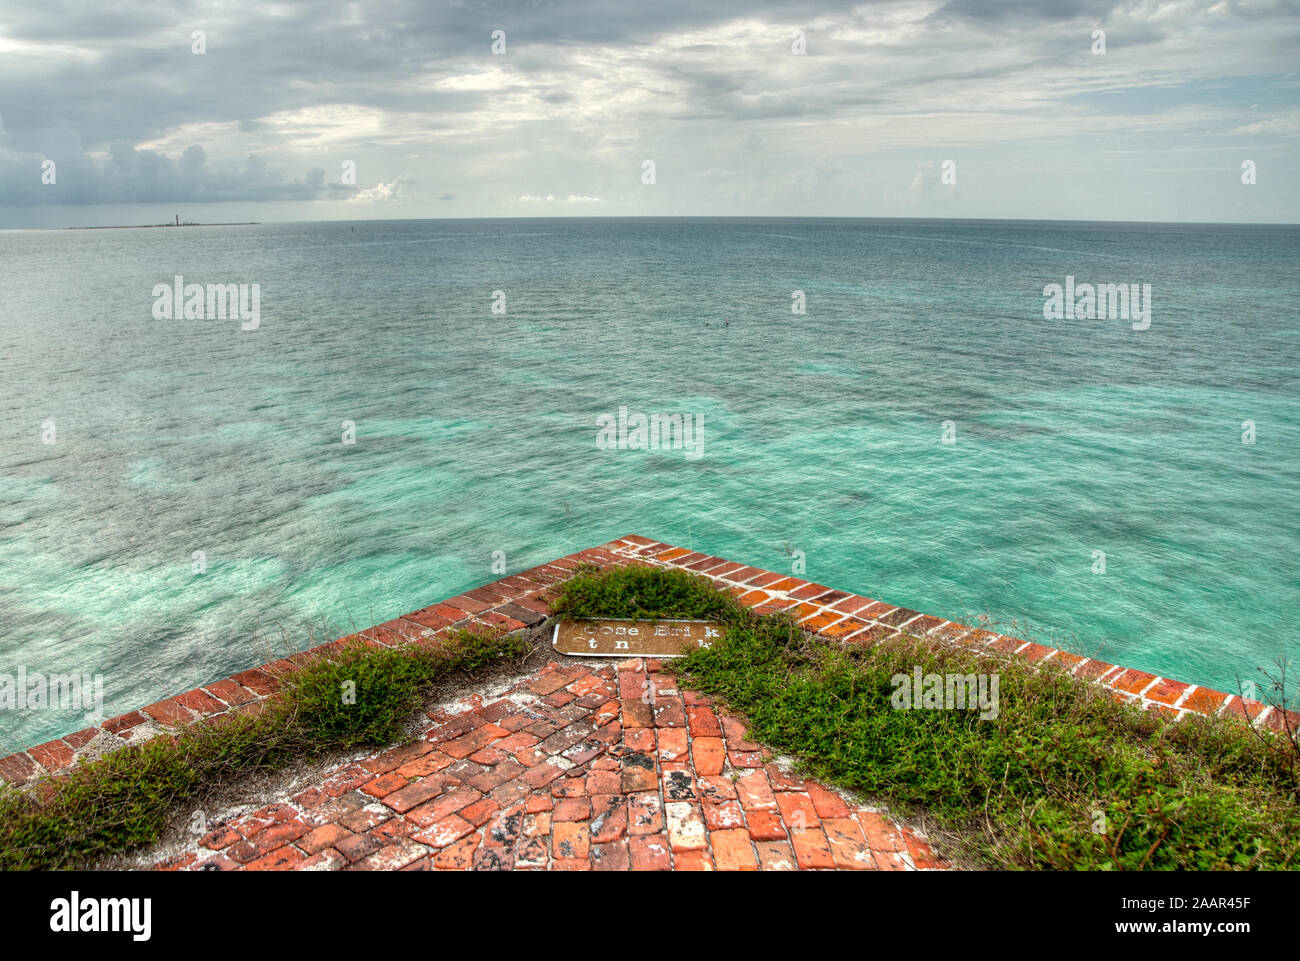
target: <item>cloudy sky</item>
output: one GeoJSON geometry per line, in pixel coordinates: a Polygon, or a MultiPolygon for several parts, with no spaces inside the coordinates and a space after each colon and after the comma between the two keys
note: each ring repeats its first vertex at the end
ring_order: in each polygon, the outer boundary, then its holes
{"type": "Polygon", "coordinates": [[[310,0],[74,3],[0,1],[0,226],[144,223],[180,216],[203,221],[448,217],[709,215],[965,217],[1136,220],[1300,222],[1300,1],[908,0],[897,2],[690,0],[517,0],[333,3],[310,0]],[[1257,183],[1242,184],[1242,163],[1254,162],[1257,183]],[[504,52],[493,52],[493,31],[504,31],[504,52]],[[1094,53],[1096,29],[1105,32],[1105,53],[1094,53]],[[647,160],[654,161],[654,184],[642,182],[647,160]]]}

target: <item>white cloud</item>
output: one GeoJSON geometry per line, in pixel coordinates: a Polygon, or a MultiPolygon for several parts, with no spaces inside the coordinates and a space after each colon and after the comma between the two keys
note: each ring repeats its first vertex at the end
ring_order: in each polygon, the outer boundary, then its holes
{"type": "Polygon", "coordinates": [[[400,200],[403,192],[412,182],[410,178],[404,177],[399,177],[388,183],[377,183],[375,187],[362,189],[348,199],[349,202],[360,203],[374,203],[395,202],[400,200]]]}
{"type": "Polygon", "coordinates": [[[1286,115],[1267,119],[1234,128],[1230,133],[1234,134],[1258,135],[1265,134],[1288,134],[1300,131],[1300,111],[1293,111],[1286,115]]]}
{"type": "Polygon", "coordinates": [[[544,197],[530,194],[518,196],[518,202],[529,203],[553,203],[557,202],[570,203],[601,203],[601,198],[597,196],[592,196],[569,194],[561,201],[553,194],[548,194],[544,197]]]}

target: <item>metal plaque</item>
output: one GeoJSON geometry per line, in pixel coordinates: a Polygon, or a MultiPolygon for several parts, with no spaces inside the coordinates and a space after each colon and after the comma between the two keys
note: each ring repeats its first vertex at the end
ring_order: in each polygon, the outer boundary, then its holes
{"type": "Polygon", "coordinates": [[[556,624],[552,646],[561,653],[589,657],[628,657],[647,656],[664,658],[684,656],[691,649],[708,647],[722,636],[723,625],[715,622],[688,620],[635,621],[609,619],[585,621],[562,620],[556,624]]]}

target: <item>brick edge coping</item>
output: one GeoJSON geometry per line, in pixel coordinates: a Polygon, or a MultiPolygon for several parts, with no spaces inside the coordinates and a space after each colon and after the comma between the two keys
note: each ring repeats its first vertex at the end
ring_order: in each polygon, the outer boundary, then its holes
{"type": "Polygon", "coordinates": [[[451,630],[469,628],[514,631],[541,624],[551,616],[552,587],[572,577],[580,563],[606,566],[635,563],[678,568],[704,575],[758,613],[787,612],[804,629],[844,643],[872,643],[904,632],[996,655],[1022,657],[1033,663],[1063,665],[1069,674],[1107,687],[1117,699],[1178,718],[1189,714],[1234,715],[1275,732],[1300,726],[1300,713],[1279,711],[1258,701],[1116,665],[922,613],[811,582],[634,535],[628,535],[500,579],[365,630],[215,681],[0,759],[0,779],[20,788],[71,768],[79,758],[95,756],[165,734],[168,729],[227,714],[260,713],[274,695],[284,674],[358,638],[376,647],[393,647],[412,642],[434,647],[451,630]]]}

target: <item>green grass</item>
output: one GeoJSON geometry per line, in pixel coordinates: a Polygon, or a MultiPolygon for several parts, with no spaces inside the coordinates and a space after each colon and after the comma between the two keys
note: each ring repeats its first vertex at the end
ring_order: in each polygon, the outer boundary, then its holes
{"type": "Polygon", "coordinates": [[[645,620],[677,618],[684,619],[710,619],[730,623],[748,614],[728,596],[717,591],[707,579],[684,572],[639,566],[621,567],[603,571],[591,565],[582,565],[574,576],[558,588],[559,599],[552,605],[555,612],[576,619],[619,618],[645,620]]]}
{"type": "Polygon", "coordinates": [[[723,640],[673,663],[692,687],[719,697],[748,717],[753,738],[798,758],[805,773],[861,793],[904,814],[926,813],[947,831],[950,852],[965,862],[993,867],[1114,870],[1300,868],[1300,801],[1294,767],[1283,743],[1261,741],[1235,720],[1191,717],[1177,723],[1116,701],[1098,686],[1023,662],[982,657],[969,650],[906,637],[863,648],[810,638],[783,615],[758,617],[702,579],[676,570],[618,570],[588,575],[560,588],[561,603],[574,617],[710,617],[729,624],[723,640]],[[980,720],[978,710],[894,710],[892,677],[911,673],[918,664],[926,674],[999,674],[999,710],[996,719],[980,720]]]}
{"type": "Polygon", "coordinates": [[[452,634],[438,650],[418,645],[378,649],[357,641],[284,677],[279,695],[261,715],[228,715],[185,728],[174,737],[159,737],[77,765],[68,775],[49,779],[43,804],[8,786],[0,786],[0,870],[55,869],[85,866],[99,858],[155,842],[177,805],[248,773],[276,770],[291,762],[366,747],[383,747],[406,740],[406,727],[418,711],[430,686],[461,674],[471,677],[487,668],[516,660],[526,648],[521,638],[463,631],[452,634]]]}

